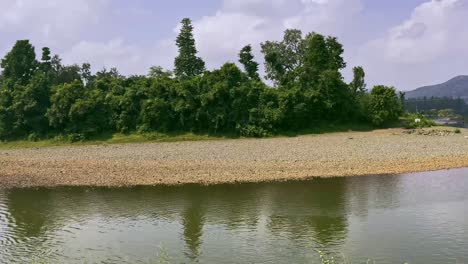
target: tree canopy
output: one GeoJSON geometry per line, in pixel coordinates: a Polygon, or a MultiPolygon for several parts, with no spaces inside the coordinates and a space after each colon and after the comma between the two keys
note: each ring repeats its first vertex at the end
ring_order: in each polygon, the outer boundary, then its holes
{"type": "Polygon", "coordinates": [[[54,136],[66,136],[76,141],[104,133],[159,132],[182,132],[225,133],[260,137],[282,132],[309,129],[324,123],[364,122],[378,126],[397,120],[404,110],[401,99],[393,87],[375,86],[370,93],[366,90],[365,73],[362,67],[353,67],[353,80],[347,84],[340,71],[347,66],[343,56],[344,49],[337,38],[316,33],[303,34],[300,30],[292,29],[286,30],[282,41],[266,41],[261,44],[261,51],[264,56],[266,78],[274,83],[273,88],[263,81],[259,72],[259,63],[255,61],[252,45],[243,46],[238,55],[239,66],[229,62],[216,69],[206,70],[204,61],[198,55],[193,34],[193,27],[190,19],[183,19],[176,43],[179,53],[175,60],[173,71],[157,66],[151,67],[145,76],[122,76],[116,68],[94,71],[89,63],[64,65],[58,55],[53,54],[49,48],[44,47],[39,62],[36,58],[35,49],[27,40],[19,40],[1,61],[2,73],[0,77],[0,139],[27,138],[33,139],[54,136]]]}
{"type": "Polygon", "coordinates": [[[176,76],[181,79],[189,79],[199,75],[203,73],[205,69],[205,62],[199,57],[197,57],[197,51],[193,34],[193,28],[191,20],[187,18],[184,18],[181,23],[181,29],[179,34],[176,40],[176,44],[179,51],[179,55],[175,59],[175,67],[174,72],[176,76]]]}

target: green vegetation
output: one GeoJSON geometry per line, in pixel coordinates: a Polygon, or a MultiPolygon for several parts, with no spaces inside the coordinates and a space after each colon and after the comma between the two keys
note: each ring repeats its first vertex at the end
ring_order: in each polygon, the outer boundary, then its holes
{"type": "Polygon", "coordinates": [[[435,122],[428,119],[425,115],[419,114],[411,114],[409,113],[400,119],[404,127],[408,129],[422,128],[436,126],[435,122]]]}
{"type": "Polygon", "coordinates": [[[207,71],[203,60],[198,57],[190,19],[184,19],[176,43],[179,50],[173,73],[157,66],[151,68],[147,76],[122,76],[115,68],[92,73],[90,64],[63,65],[58,55],[51,56],[50,48],[43,48],[41,59],[37,61],[34,47],[26,40],[19,40],[1,62],[3,71],[0,77],[0,140],[13,141],[20,146],[26,140],[47,145],[65,142],[79,142],[104,137],[104,142],[114,142],[114,136],[102,136],[115,134],[124,141],[147,140],[146,134],[157,134],[155,140],[169,140],[166,135],[177,134],[176,139],[188,134],[190,138],[212,138],[198,135],[229,135],[249,137],[261,137],[283,134],[294,134],[303,131],[321,131],[323,127],[341,127],[345,124],[354,124],[361,127],[384,126],[397,121],[403,112],[402,95],[398,95],[393,87],[377,86],[367,93],[362,66],[354,68],[354,80],[350,83],[345,83],[340,71],[347,66],[343,59],[343,48],[336,38],[328,37],[315,33],[303,34],[298,30],[286,30],[283,41],[267,41],[261,44],[265,62],[266,78],[275,84],[271,87],[261,80],[251,46],[247,45],[239,53],[239,61],[243,66],[244,72],[235,63],[226,63],[218,69],[207,71]]]}
{"type": "MultiPolygon", "coordinates": [[[[446,97],[442,98],[433,97],[429,98],[424,97],[419,99],[409,99],[405,101],[405,107],[408,112],[413,113],[422,113],[430,115],[434,115],[434,113],[440,111],[449,110],[456,114],[463,115],[468,115],[468,105],[463,99],[459,98],[455,99],[446,97]]],[[[451,117],[449,116],[438,116],[441,117],[451,117]]]]}

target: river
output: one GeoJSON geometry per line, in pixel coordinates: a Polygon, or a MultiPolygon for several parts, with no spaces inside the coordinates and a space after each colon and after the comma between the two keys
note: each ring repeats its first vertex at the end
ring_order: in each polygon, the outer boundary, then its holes
{"type": "Polygon", "coordinates": [[[392,263],[468,263],[468,168],[456,170],[388,176],[353,177],[293,182],[207,186],[188,185],[176,187],[92,188],[19,189],[0,190],[0,263],[159,263],[166,259],[171,263],[320,263],[317,251],[322,251],[329,256],[345,257],[353,263],[365,263],[369,258],[379,264],[392,263]]]}

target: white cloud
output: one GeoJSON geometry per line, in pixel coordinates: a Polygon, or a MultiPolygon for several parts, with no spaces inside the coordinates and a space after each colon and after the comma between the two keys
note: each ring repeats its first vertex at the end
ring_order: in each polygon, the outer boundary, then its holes
{"type": "Polygon", "coordinates": [[[223,7],[211,16],[206,16],[194,22],[194,33],[201,56],[207,61],[209,66],[216,67],[226,61],[236,61],[238,52],[244,45],[252,44],[259,61],[261,60],[259,50],[261,41],[281,39],[284,30],[290,28],[302,29],[304,33],[313,31],[325,34],[341,35],[354,24],[350,21],[360,13],[363,7],[361,0],[224,0],[223,7]]]}
{"type": "Polygon", "coordinates": [[[99,16],[109,0],[75,0],[71,1],[55,0],[43,0],[39,1],[35,0],[2,0],[0,3],[0,32],[12,34],[22,38],[30,38],[42,44],[57,45],[64,42],[69,42],[77,40],[83,31],[88,30],[87,26],[95,24],[99,22],[99,16]]]}
{"type": "Polygon", "coordinates": [[[109,69],[116,66],[120,73],[125,75],[142,74],[146,74],[151,66],[156,65],[161,66],[167,69],[172,69],[173,59],[176,55],[176,50],[172,41],[160,41],[154,44],[154,48],[145,49],[139,46],[128,43],[121,38],[117,38],[106,42],[101,42],[81,41],[76,44],[68,51],[63,56],[64,62],[68,64],[88,62],[92,65],[94,72],[105,68],[109,69]]]}
{"type": "Polygon", "coordinates": [[[89,62],[94,68],[94,70],[100,70],[100,68],[105,67],[108,69],[118,65],[120,66],[119,70],[126,73],[130,73],[142,66],[142,57],[139,50],[135,47],[124,43],[122,39],[117,38],[104,43],[102,42],[97,42],[81,41],[74,45],[68,52],[63,55],[64,62],[69,64],[81,62],[89,62]]]}
{"type": "Polygon", "coordinates": [[[444,81],[468,69],[468,29],[465,25],[468,17],[468,0],[433,0],[422,4],[413,10],[410,18],[389,30],[384,37],[373,40],[361,48],[359,58],[366,67],[374,82],[392,83],[404,89],[416,88],[421,85],[444,81]]]}
{"type": "MultiPolygon", "coordinates": [[[[361,65],[365,67],[370,84],[389,84],[401,89],[409,89],[422,85],[446,80],[458,74],[465,74],[468,67],[468,27],[464,26],[468,20],[468,0],[429,0],[415,8],[410,16],[404,21],[396,22],[393,28],[382,28],[366,11],[363,0],[222,0],[222,7],[215,12],[194,20],[194,32],[200,54],[210,68],[218,67],[226,61],[236,61],[239,50],[246,44],[252,44],[258,61],[262,61],[259,44],[265,40],[280,40],[286,28],[298,28],[305,32],[317,32],[338,37],[345,47],[345,58],[349,66],[361,65]]],[[[16,39],[30,39],[39,48],[46,45],[61,55],[66,63],[90,61],[94,69],[116,66],[123,74],[144,74],[151,65],[160,65],[167,68],[172,68],[176,50],[174,42],[177,32],[165,40],[151,40],[150,33],[143,37],[127,36],[118,30],[124,22],[116,23],[115,19],[130,19],[121,14],[133,13],[151,18],[145,9],[123,7],[110,0],[0,0],[0,32],[2,39],[0,46],[3,55],[16,39]]],[[[135,24],[128,20],[127,25],[143,30],[149,30],[150,26],[135,24]]],[[[349,68],[344,74],[349,76],[349,68]]]]}
{"type": "Polygon", "coordinates": [[[324,34],[342,35],[344,30],[350,29],[356,17],[360,14],[363,9],[363,4],[361,0],[301,0],[303,5],[299,13],[287,18],[284,23],[286,28],[300,28],[309,31],[315,31],[324,34]]]}

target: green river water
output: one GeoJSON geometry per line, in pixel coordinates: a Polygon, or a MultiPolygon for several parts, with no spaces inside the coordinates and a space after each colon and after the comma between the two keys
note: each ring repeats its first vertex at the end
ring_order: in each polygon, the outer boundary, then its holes
{"type": "Polygon", "coordinates": [[[345,256],[354,263],[365,263],[369,258],[378,263],[468,263],[468,169],[390,176],[353,177],[295,182],[205,186],[191,185],[175,187],[96,188],[19,189],[0,190],[0,263],[160,263],[163,259],[173,263],[320,263],[317,249],[331,256],[345,256]]]}

